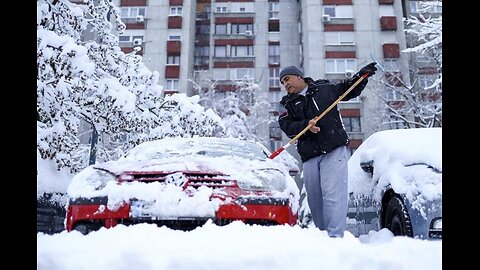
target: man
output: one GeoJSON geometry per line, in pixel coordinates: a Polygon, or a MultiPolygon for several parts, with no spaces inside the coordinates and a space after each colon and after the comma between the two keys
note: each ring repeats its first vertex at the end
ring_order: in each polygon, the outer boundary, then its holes
{"type": "MultiPolygon", "coordinates": [[[[337,106],[335,106],[307,131],[298,138],[296,147],[303,163],[303,176],[309,205],[315,226],[322,230],[327,230],[329,237],[343,237],[346,226],[348,195],[348,168],[347,164],[349,156],[347,148],[349,141],[340,116],[337,106]]],[[[303,72],[294,66],[289,66],[280,71],[280,81],[285,88],[288,94],[281,99],[280,104],[287,110],[279,116],[278,121],[281,129],[289,138],[293,138],[312,122],[314,118],[319,115],[333,103],[363,75],[368,74],[363,80],[342,99],[344,102],[360,95],[368,81],[368,77],[374,75],[376,70],[376,63],[372,62],[364,67],[350,79],[346,79],[339,83],[333,83],[327,80],[319,80],[315,81],[309,77],[304,77],[303,72]]]]}

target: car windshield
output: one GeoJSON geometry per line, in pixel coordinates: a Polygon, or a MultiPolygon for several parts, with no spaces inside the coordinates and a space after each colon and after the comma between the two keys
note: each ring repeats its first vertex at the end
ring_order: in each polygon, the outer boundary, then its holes
{"type": "Polygon", "coordinates": [[[139,145],[130,151],[125,158],[128,159],[142,160],[149,159],[159,159],[173,157],[199,155],[213,157],[219,157],[232,155],[250,159],[267,159],[267,154],[261,146],[253,142],[230,138],[222,138],[220,141],[218,138],[208,137],[200,137],[198,138],[166,138],[162,140],[146,142],[139,145]]]}

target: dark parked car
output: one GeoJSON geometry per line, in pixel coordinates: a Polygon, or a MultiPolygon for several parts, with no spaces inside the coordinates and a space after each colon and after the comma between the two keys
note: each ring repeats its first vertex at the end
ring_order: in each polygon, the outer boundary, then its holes
{"type": "Polygon", "coordinates": [[[69,198],[66,219],[66,227],[67,231],[78,230],[85,234],[103,227],[109,228],[120,224],[153,223],[160,226],[164,225],[174,229],[190,230],[202,225],[209,219],[220,226],[236,220],[249,224],[273,225],[282,224],[296,225],[299,195],[297,186],[289,172],[290,168],[280,159],[268,159],[269,151],[259,143],[230,138],[197,137],[195,138],[169,138],[143,143],[135,147],[124,157],[117,160],[89,166],[74,176],[67,190],[69,198]]]}
{"type": "Polygon", "coordinates": [[[349,187],[350,195],[348,219],[349,230],[355,235],[367,234],[370,230],[389,229],[393,234],[424,239],[442,239],[442,128],[417,128],[380,131],[369,136],[352,155],[349,161],[349,187]]]}
{"type": "Polygon", "coordinates": [[[37,198],[37,232],[40,232],[48,234],[54,234],[65,230],[65,224],[64,224],[66,212],[65,203],[62,203],[62,200],[57,198],[61,198],[66,195],[61,193],[55,192],[49,193],[44,193],[37,198]]]}

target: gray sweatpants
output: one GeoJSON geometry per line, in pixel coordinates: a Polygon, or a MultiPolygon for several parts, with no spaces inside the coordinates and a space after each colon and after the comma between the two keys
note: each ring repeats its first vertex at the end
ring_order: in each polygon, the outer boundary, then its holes
{"type": "Polygon", "coordinates": [[[327,230],[329,236],[334,237],[343,237],[346,227],[346,223],[348,204],[348,154],[346,146],[342,146],[329,153],[310,159],[303,163],[303,174],[307,197],[309,206],[315,226],[322,230],[327,230]]]}

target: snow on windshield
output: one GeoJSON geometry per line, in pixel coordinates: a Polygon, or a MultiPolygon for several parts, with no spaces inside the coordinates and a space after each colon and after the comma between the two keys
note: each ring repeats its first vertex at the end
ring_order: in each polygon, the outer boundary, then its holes
{"type": "Polygon", "coordinates": [[[127,155],[125,159],[130,160],[143,160],[163,158],[177,156],[198,155],[215,157],[228,156],[238,156],[249,159],[266,159],[267,155],[260,146],[253,142],[235,139],[235,138],[198,137],[188,139],[178,137],[174,138],[167,138],[160,140],[145,142],[131,150],[127,155]]]}

